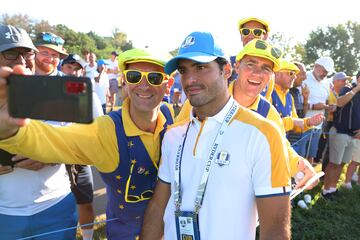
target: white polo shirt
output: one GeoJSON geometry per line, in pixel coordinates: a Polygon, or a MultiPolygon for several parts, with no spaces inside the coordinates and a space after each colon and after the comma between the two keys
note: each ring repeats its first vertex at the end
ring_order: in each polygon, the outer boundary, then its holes
{"type": "MultiPolygon", "coordinates": [[[[327,100],[329,96],[330,88],[330,83],[328,79],[324,79],[320,81],[316,80],[312,72],[307,72],[307,77],[305,81],[304,82],[308,87],[310,91],[308,102],[309,104],[326,103],[327,100]]],[[[325,113],[325,110],[308,110],[306,114],[306,117],[310,117],[316,114],[321,113],[325,113]]],[[[317,128],[321,128],[322,124],[318,124],[317,128]]]]}
{"type": "MultiPolygon", "coordinates": [[[[224,239],[255,239],[257,209],[255,202],[255,197],[267,197],[290,194],[290,177],[286,146],[279,129],[263,118],[247,109],[240,107],[226,131],[211,168],[202,208],[199,213],[199,223],[201,239],[213,240],[224,239]],[[220,151],[228,154],[228,163],[223,165],[216,163],[220,151]]],[[[191,116],[189,129],[184,147],[181,165],[182,202],[181,211],[193,211],[196,193],[214,140],[224,118],[235,99],[231,98],[222,110],[217,114],[202,122],[191,116]]],[[[164,138],[162,148],[162,163],[159,170],[159,177],[163,182],[171,184],[171,195],[164,214],[165,230],[165,239],[176,239],[174,193],[175,161],[179,144],[181,144],[189,122],[180,122],[168,130],[164,138]]]]}

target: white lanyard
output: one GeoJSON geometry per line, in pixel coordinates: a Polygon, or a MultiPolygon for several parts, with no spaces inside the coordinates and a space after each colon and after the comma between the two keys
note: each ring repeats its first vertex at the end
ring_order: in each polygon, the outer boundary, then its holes
{"type": "MultiPolygon", "coordinates": [[[[231,107],[225,117],[220,127],[213,143],[209,154],[209,158],[205,166],[205,169],[200,182],[195,200],[195,212],[198,213],[202,205],[203,200],[207,184],[210,171],[210,167],[214,158],[216,155],[217,150],[221,143],[225,132],[231,120],[237,111],[239,106],[235,101],[234,101],[231,107]]],[[[175,170],[174,189],[174,200],[176,211],[180,211],[181,202],[182,198],[181,193],[181,164],[184,146],[186,141],[187,136],[190,125],[189,123],[186,131],[183,137],[183,141],[181,145],[179,145],[176,155],[175,170]]]]}

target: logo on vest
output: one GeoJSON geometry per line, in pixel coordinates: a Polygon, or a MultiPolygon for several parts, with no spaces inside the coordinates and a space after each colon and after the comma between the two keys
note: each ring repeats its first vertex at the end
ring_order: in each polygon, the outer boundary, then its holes
{"type": "Polygon", "coordinates": [[[215,163],[216,163],[221,167],[225,165],[229,165],[230,163],[229,158],[229,154],[227,152],[223,151],[219,152],[216,159],[215,158],[215,163]]]}

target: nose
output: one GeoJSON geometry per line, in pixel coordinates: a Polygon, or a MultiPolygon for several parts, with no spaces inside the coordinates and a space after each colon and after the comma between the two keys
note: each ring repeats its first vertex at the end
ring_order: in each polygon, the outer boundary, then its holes
{"type": "Polygon", "coordinates": [[[142,78],[139,83],[139,87],[143,89],[146,89],[150,87],[149,85],[151,85],[147,82],[149,81],[147,80],[145,75],[143,75],[142,78]]]}

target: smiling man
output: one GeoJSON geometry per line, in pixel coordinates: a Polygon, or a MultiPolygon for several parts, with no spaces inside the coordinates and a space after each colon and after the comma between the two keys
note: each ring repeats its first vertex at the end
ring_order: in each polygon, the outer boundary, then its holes
{"type": "MultiPolygon", "coordinates": [[[[56,128],[39,121],[32,120],[29,125],[19,128],[20,124],[9,116],[6,108],[0,108],[0,140],[0,147],[14,153],[21,153],[44,162],[61,162],[69,164],[95,165],[107,187],[108,202],[106,214],[109,221],[106,225],[107,239],[118,240],[116,239],[133,240],[139,235],[143,214],[148,202],[152,195],[157,177],[160,155],[160,145],[167,126],[172,123],[173,114],[167,105],[161,105],[161,101],[165,93],[168,75],[164,73],[164,66],[168,56],[155,54],[147,50],[133,49],[123,53],[119,56],[126,83],[126,89],[128,97],[124,102],[121,110],[98,117],[91,125],[77,124],[56,128]],[[34,145],[43,147],[34,149],[34,145]]],[[[1,101],[7,103],[5,78],[10,72],[6,69],[0,69],[0,91],[1,101]]]]}

